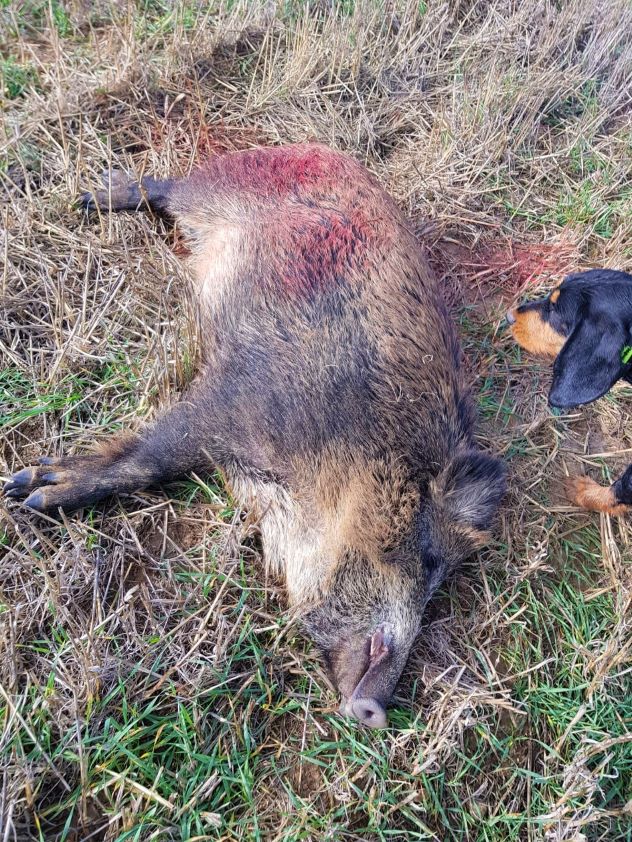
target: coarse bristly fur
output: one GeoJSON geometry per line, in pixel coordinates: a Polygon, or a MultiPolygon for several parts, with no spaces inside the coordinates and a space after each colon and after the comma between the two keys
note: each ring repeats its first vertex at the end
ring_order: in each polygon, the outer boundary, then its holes
{"type": "Polygon", "coordinates": [[[505,491],[504,467],[498,461],[473,449],[473,410],[460,371],[459,346],[448,314],[421,250],[399,210],[368,172],[351,158],[318,144],[263,148],[216,157],[187,179],[127,184],[112,178],[107,189],[85,197],[87,207],[127,209],[147,204],[176,218],[192,243],[192,267],[202,325],[203,353],[201,372],[189,392],[151,429],[99,455],[68,457],[17,472],[4,489],[7,495],[26,498],[26,506],[43,511],[89,505],[111,493],[128,492],[214,465],[223,472],[236,498],[256,515],[268,563],[284,575],[290,600],[325,657],[343,698],[344,711],[373,727],[386,724],[385,710],[403,670],[429,597],[446,576],[486,538],[485,533],[505,491]]]}

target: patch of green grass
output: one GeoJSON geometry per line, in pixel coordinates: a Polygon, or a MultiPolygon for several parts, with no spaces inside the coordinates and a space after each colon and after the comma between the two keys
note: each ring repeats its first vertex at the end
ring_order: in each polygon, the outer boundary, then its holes
{"type": "Polygon", "coordinates": [[[594,149],[586,139],[582,138],[571,148],[570,153],[569,168],[571,172],[582,177],[598,172],[608,171],[610,165],[604,162],[596,153],[594,149]]]}
{"type": "Polygon", "coordinates": [[[14,37],[22,33],[35,33],[42,32],[46,27],[49,13],[52,24],[62,38],[66,38],[73,34],[74,26],[71,13],[68,9],[66,4],[60,0],[0,0],[0,10],[10,10],[14,13],[3,21],[10,32],[17,24],[17,32],[13,32],[14,37]]]}
{"type": "Polygon", "coordinates": [[[50,7],[53,24],[61,37],[67,37],[72,33],[73,29],[72,20],[70,14],[59,0],[52,0],[50,7]]]}
{"type": "MultiPolygon", "coordinates": [[[[503,201],[504,206],[513,218],[520,218],[526,220],[531,228],[536,229],[544,225],[553,223],[560,227],[570,226],[588,226],[597,236],[607,239],[611,237],[614,230],[628,214],[632,197],[632,193],[627,189],[622,189],[617,195],[604,197],[600,189],[591,179],[587,178],[569,189],[559,192],[555,206],[551,210],[536,211],[526,205],[517,206],[507,199],[503,201]]],[[[595,164],[594,160],[588,159],[588,169],[595,164]]],[[[573,167],[583,166],[575,159],[573,167]]],[[[602,176],[607,179],[607,171],[602,176]]]]}
{"type": "Polygon", "coordinates": [[[0,428],[8,429],[18,425],[28,419],[32,419],[43,414],[64,411],[66,418],[73,414],[80,418],[85,412],[88,405],[91,415],[96,408],[90,397],[94,395],[101,402],[108,394],[116,395],[118,410],[124,405],[134,405],[136,394],[135,386],[138,381],[138,372],[122,351],[88,370],[64,374],[52,385],[33,382],[17,369],[10,368],[0,371],[0,428]]]}
{"type": "Polygon", "coordinates": [[[599,82],[595,80],[587,80],[582,85],[579,91],[570,94],[562,99],[555,99],[547,105],[546,110],[542,118],[543,125],[555,129],[564,127],[571,121],[587,114],[597,114],[599,107],[599,82]]]}
{"type": "Polygon", "coordinates": [[[498,385],[502,386],[502,378],[500,385],[497,377],[483,377],[477,385],[476,398],[481,418],[496,425],[503,429],[507,427],[515,416],[511,395],[506,389],[500,390],[498,385]]]}
{"type": "Polygon", "coordinates": [[[569,224],[590,226],[596,234],[606,239],[611,237],[616,223],[616,218],[622,211],[632,196],[632,192],[624,191],[618,196],[609,200],[605,200],[597,194],[594,183],[585,179],[574,191],[560,196],[557,207],[548,217],[547,221],[553,221],[562,227],[569,224]]]}
{"type": "Polygon", "coordinates": [[[6,156],[0,160],[0,170],[5,173],[10,173],[13,167],[18,168],[18,171],[23,170],[36,174],[41,166],[44,153],[42,149],[33,144],[27,142],[19,141],[11,145],[7,151],[6,156]]]}
{"type": "MultiPolygon", "coordinates": [[[[252,609],[261,598],[260,590],[252,587],[253,572],[243,560],[231,583],[242,595],[227,614],[228,620],[241,618],[241,625],[215,668],[206,658],[195,657],[199,667],[214,674],[209,688],[199,694],[194,686],[184,693],[172,680],[166,683],[163,692],[143,699],[137,685],[146,681],[146,670],[157,677],[164,670],[163,659],[169,656],[170,632],[147,638],[147,663],[125,667],[124,635],[114,645],[119,651],[121,673],[104,692],[92,698],[83,728],[60,731],[55,721],[56,673],[51,671],[47,688],[31,686],[25,704],[30,729],[16,729],[9,749],[38,765],[46,757],[56,768],[67,770],[80,761],[91,790],[90,803],[98,804],[101,815],[116,811],[121,794],[139,799],[139,810],[129,816],[126,829],[115,839],[142,839],[163,827],[182,839],[203,838],[213,828],[246,832],[247,838],[264,840],[266,836],[258,829],[255,803],[257,775],[269,775],[270,764],[262,750],[268,716],[293,716],[299,709],[296,701],[286,697],[279,683],[269,677],[267,645],[274,642],[269,632],[262,636],[244,605],[250,600],[252,609]],[[34,704],[43,691],[53,706],[34,704]],[[244,811],[252,816],[244,826],[244,811]]],[[[36,781],[34,794],[40,803],[35,820],[45,840],[53,827],[60,840],[71,839],[76,828],[86,828],[84,789],[79,780],[65,792],[62,785],[41,793],[36,781]]],[[[52,621],[48,638],[30,641],[22,650],[43,658],[54,650],[62,663],[75,646],[61,621],[52,621]]],[[[187,617],[185,610],[168,616],[173,629],[187,617]]],[[[181,588],[199,586],[195,579],[181,578],[181,588]]],[[[223,581],[220,571],[215,570],[213,585],[216,589],[223,581]]]]}
{"type": "Polygon", "coordinates": [[[136,21],[136,28],[138,37],[144,37],[165,36],[173,32],[177,29],[181,29],[186,32],[194,30],[197,26],[201,25],[208,10],[203,4],[188,2],[175,4],[164,2],[160,0],[143,0],[138,7],[136,21]]]}
{"type": "MultiPolygon", "coordinates": [[[[581,757],[587,773],[595,775],[595,793],[591,802],[600,810],[622,807],[632,796],[632,755],[629,742],[621,742],[626,736],[625,721],[629,722],[632,710],[627,689],[611,681],[607,691],[588,701],[585,696],[590,683],[573,668],[574,647],[582,645],[585,630],[569,626],[568,620],[561,633],[569,636],[561,642],[566,652],[560,663],[569,667],[568,673],[553,675],[548,682],[541,681],[530,687],[518,687],[517,692],[524,697],[534,720],[548,723],[551,734],[549,744],[553,746],[563,740],[562,755],[570,765],[581,757]],[[581,728],[574,732],[571,725],[581,715],[581,728]],[[567,727],[573,732],[564,740],[567,727]]],[[[564,794],[565,782],[560,774],[549,781],[547,786],[535,791],[535,807],[538,812],[545,813],[553,795],[558,799],[564,794]]],[[[585,801],[585,793],[579,788],[569,804],[581,809],[585,801]]],[[[565,618],[565,611],[555,615],[557,619],[565,618]]],[[[570,622],[581,622],[579,616],[570,622]]],[[[588,619],[595,617],[592,611],[588,619]]]]}
{"type": "Polygon", "coordinates": [[[196,502],[219,503],[223,504],[217,512],[217,516],[222,520],[230,519],[234,514],[234,507],[227,497],[227,493],[222,476],[217,472],[209,477],[201,477],[197,480],[186,480],[170,485],[170,490],[173,497],[181,501],[186,505],[190,505],[196,502]]]}
{"type": "Polygon", "coordinates": [[[30,86],[37,86],[37,73],[34,67],[29,64],[15,62],[17,61],[10,57],[0,60],[0,91],[2,95],[11,100],[16,99],[24,95],[30,86]]]}
{"type": "Polygon", "coordinates": [[[27,419],[75,405],[81,399],[86,383],[84,379],[74,377],[54,390],[44,386],[40,391],[35,384],[15,369],[6,369],[0,373],[0,403],[2,407],[2,413],[0,417],[0,428],[8,428],[19,424],[27,419]]]}
{"type": "MultiPolygon", "coordinates": [[[[527,768],[514,767],[515,780],[530,780],[532,816],[522,816],[522,822],[532,825],[535,816],[547,816],[553,803],[559,803],[569,791],[569,770],[577,767],[577,776],[566,809],[585,809],[587,803],[600,810],[620,810],[632,797],[632,746],[628,726],[632,718],[632,700],[624,666],[618,671],[599,672],[602,657],[607,654],[612,631],[622,620],[612,591],[603,592],[595,588],[601,562],[599,533],[594,529],[586,529],[550,548],[551,557],[568,560],[556,573],[518,582],[507,597],[506,583],[492,575],[489,581],[496,584],[516,615],[516,621],[507,625],[501,648],[503,661],[517,677],[512,684],[512,697],[523,705],[527,717],[518,720],[508,738],[497,732],[486,735],[485,740],[506,747],[510,755],[527,757],[527,751],[537,751],[544,764],[544,773],[536,776],[527,768]]],[[[609,838],[625,839],[630,826],[623,820],[612,825],[612,831],[624,835],[609,838]]],[[[543,818],[536,824],[543,830],[547,820],[543,818]]],[[[516,815],[508,826],[521,823],[516,815]]]]}

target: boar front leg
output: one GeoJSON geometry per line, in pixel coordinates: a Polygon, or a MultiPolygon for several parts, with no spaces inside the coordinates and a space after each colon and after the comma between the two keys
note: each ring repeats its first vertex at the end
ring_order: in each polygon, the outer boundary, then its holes
{"type": "Polygon", "coordinates": [[[185,401],[176,405],[152,427],[135,436],[129,435],[114,437],[95,452],[77,456],[41,457],[37,465],[25,468],[14,474],[4,486],[4,496],[25,499],[23,504],[38,511],[56,511],[59,507],[67,511],[91,505],[112,494],[129,493],[159,483],[166,482],[193,470],[211,467],[212,461],[205,446],[208,441],[202,442],[196,434],[194,420],[199,413],[194,403],[185,401]]]}

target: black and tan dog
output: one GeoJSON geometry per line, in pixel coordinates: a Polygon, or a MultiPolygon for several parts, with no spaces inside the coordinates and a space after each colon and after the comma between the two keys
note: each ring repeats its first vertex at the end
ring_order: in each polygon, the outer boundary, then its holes
{"type": "MultiPolygon", "coordinates": [[[[620,271],[592,270],[569,276],[545,298],[519,306],[507,314],[514,338],[525,350],[554,360],[552,382],[549,394],[549,404],[554,407],[569,408],[594,401],[608,392],[620,378],[632,383],[632,275],[620,271]]],[[[632,464],[621,477],[609,487],[603,487],[588,477],[569,478],[566,489],[574,503],[585,509],[619,515],[632,510],[632,464]]]]}

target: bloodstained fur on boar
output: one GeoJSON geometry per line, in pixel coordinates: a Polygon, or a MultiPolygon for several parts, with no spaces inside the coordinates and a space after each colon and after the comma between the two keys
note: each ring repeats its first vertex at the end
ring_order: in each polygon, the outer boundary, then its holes
{"type": "Polygon", "coordinates": [[[402,213],[365,168],[349,157],[319,144],[249,150],[214,158],[186,180],[143,179],[139,185],[114,173],[106,189],[84,196],[86,206],[117,210],[151,207],[174,218],[190,239],[192,276],[203,327],[202,369],[184,399],[138,437],[94,455],[61,458],[18,472],[6,488],[11,496],[28,496],[26,503],[36,509],[76,508],[116,492],[126,492],[194,470],[220,468],[236,499],[257,517],[266,561],[285,579],[290,603],[321,651],[342,698],[342,711],[371,726],[385,725],[385,710],[404,668],[428,599],[450,572],[487,539],[487,529],[505,491],[505,473],[501,462],[474,449],[472,404],[460,370],[459,349],[454,329],[423,254],[402,213]]]}

